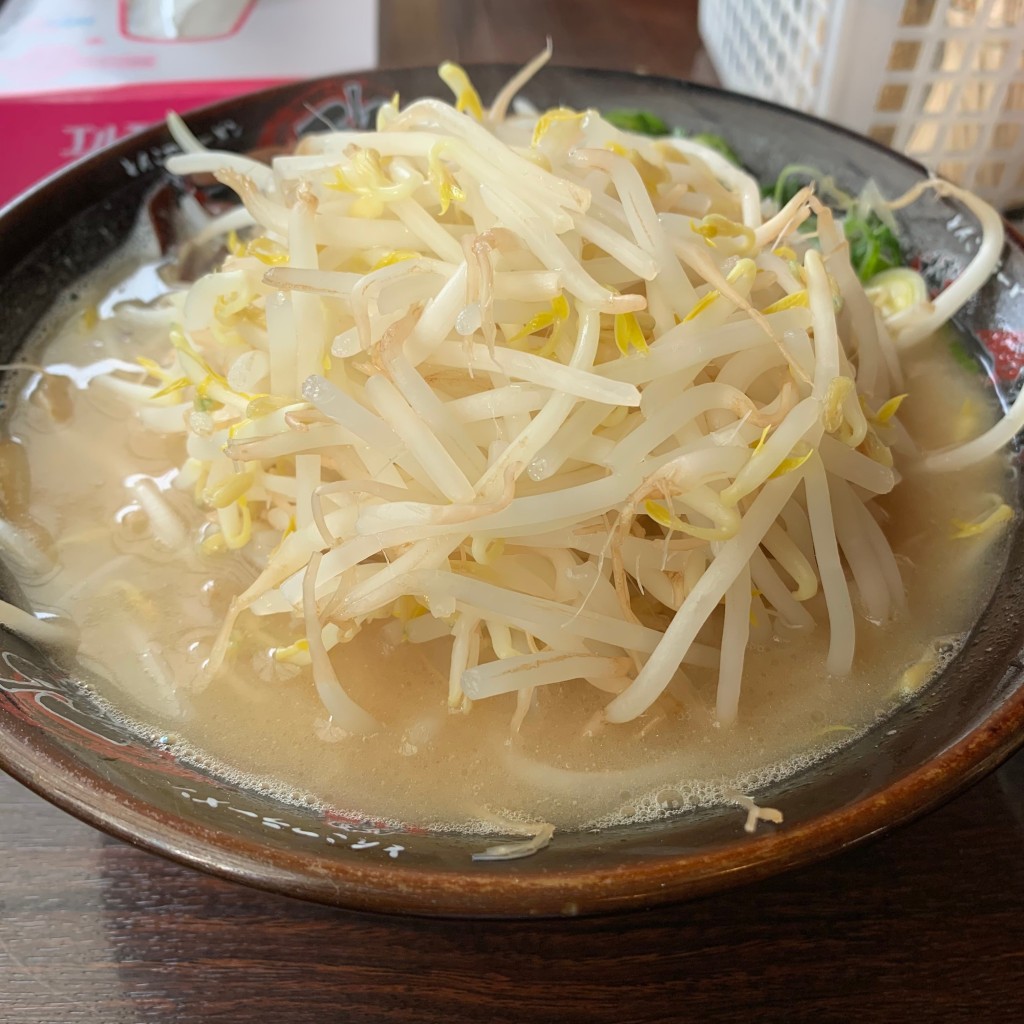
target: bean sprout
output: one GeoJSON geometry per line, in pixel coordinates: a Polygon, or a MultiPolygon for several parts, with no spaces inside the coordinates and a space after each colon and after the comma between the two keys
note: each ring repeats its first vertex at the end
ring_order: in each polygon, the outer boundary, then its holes
{"type": "MultiPolygon", "coordinates": [[[[503,90],[487,112],[462,69],[443,66],[456,103],[425,100],[382,107],[377,131],[320,134],[272,165],[203,148],[177,118],[170,125],[185,153],[169,163],[178,174],[211,173],[237,192],[244,209],[218,219],[216,229],[233,229],[224,266],[192,286],[172,335],[172,364],[135,381],[108,375],[102,385],[139,408],[155,429],[187,430],[190,479],[211,510],[207,545],[247,550],[276,523],[286,524],[255,582],[234,601],[208,666],[215,673],[249,614],[291,614],[304,622],[316,687],[336,726],[360,734],[379,727],[348,695],[331,665],[327,647],[372,621],[418,610],[401,634],[412,643],[453,636],[448,699],[453,708],[516,693],[515,729],[535,710],[534,688],[588,684],[607,696],[605,721],[627,723],[656,706],[684,664],[717,673],[717,718],[727,726],[740,714],[745,649],[777,619],[795,630],[829,629],[828,672],[843,676],[852,666],[857,628],[851,587],[869,618],[884,622],[904,601],[897,563],[868,503],[899,483],[891,447],[900,441],[897,351],[942,325],[993,273],[1002,246],[1002,224],[986,205],[943,182],[924,183],[891,205],[903,207],[927,188],[960,199],[981,222],[982,246],[963,274],[922,313],[873,307],[850,265],[847,243],[809,186],[764,221],[756,181],[698,141],[655,140],[621,131],[592,110],[509,115],[514,95],[550,56],[550,46],[503,90]],[[817,215],[821,250],[797,228],[817,215]],[[821,590],[827,622],[816,622],[809,600],[821,590]],[[182,414],[154,416],[154,404],[182,414]]],[[[1024,424],[1024,399],[1018,399],[1006,420],[974,442],[923,458],[925,470],[956,469],[1006,445],[1024,424]]],[[[187,542],[180,518],[154,487],[143,481],[135,492],[162,544],[172,548],[187,542]]],[[[543,832],[527,847],[490,850],[488,856],[522,856],[548,840],[543,832]]]]}

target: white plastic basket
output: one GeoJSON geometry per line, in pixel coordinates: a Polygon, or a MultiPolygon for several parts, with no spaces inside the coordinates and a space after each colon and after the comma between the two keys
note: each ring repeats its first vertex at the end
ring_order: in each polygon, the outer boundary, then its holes
{"type": "Polygon", "coordinates": [[[700,33],[725,88],[770,99],[845,125],[909,155],[940,174],[973,189],[1003,209],[1024,206],[1024,0],[700,0],[700,33]]]}

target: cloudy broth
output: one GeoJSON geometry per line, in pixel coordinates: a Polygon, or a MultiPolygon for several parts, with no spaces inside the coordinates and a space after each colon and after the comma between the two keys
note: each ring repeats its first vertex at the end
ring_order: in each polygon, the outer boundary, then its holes
{"type": "MultiPolygon", "coordinates": [[[[622,726],[595,725],[607,696],[579,682],[539,688],[518,734],[509,727],[517,704],[513,694],[476,702],[468,714],[447,710],[447,640],[403,644],[399,621],[373,624],[331,653],[336,670],[350,695],[385,726],[365,738],[345,736],[330,724],[307,667],[268,657],[302,637],[301,622],[287,615],[242,618],[228,667],[208,682],[201,670],[232,597],[256,577],[257,565],[239,552],[204,554],[191,542],[172,552],[156,543],[138,509],[138,488],[158,488],[196,533],[204,519],[190,492],[173,487],[182,441],[143,431],[127,406],[89,380],[103,360],[163,356],[164,336],[109,315],[96,322],[78,312],[39,338],[31,357],[78,381],[58,423],[37,375],[28,380],[9,414],[8,433],[24,445],[32,470],[30,516],[55,539],[61,567],[48,578],[21,580],[33,607],[66,613],[80,627],[82,660],[92,671],[97,695],[139,730],[236,781],[271,789],[284,797],[416,824],[487,827],[514,818],[576,828],[661,815],[667,811],[713,801],[729,790],[750,791],[799,769],[868,728],[942,661],[977,616],[990,591],[998,561],[994,535],[951,540],[951,520],[970,520],[984,511],[984,495],[1008,491],[1007,460],[995,457],[956,475],[910,475],[881,504],[907,589],[907,610],[897,621],[878,626],[858,617],[858,647],[852,675],[836,680],[824,671],[828,627],[780,636],[748,655],[737,724],[721,729],[714,720],[715,672],[694,669],[687,693],[677,688],[646,715],[622,726]]],[[[983,379],[956,366],[944,339],[917,349],[906,366],[908,394],[900,415],[922,447],[935,447],[979,433],[995,416],[983,379]]]]}

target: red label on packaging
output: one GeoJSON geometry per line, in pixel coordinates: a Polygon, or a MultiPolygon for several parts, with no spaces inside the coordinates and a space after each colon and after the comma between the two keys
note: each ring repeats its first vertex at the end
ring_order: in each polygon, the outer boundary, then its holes
{"type": "Polygon", "coordinates": [[[217,101],[276,84],[273,80],[237,80],[150,85],[0,99],[0,138],[17,139],[17,161],[0,161],[0,206],[64,165],[96,152],[115,141],[163,120],[170,110],[182,113],[217,101]]]}

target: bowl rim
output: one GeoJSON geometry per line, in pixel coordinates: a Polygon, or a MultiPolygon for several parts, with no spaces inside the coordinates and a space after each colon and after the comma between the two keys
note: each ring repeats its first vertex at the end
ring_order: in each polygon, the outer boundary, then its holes
{"type": "MultiPolygon", "coordinates": [[[[973,784],[1024,745],[1024,689],[1017,688],[958,741],[877,792],[793,826],[760,835],[756,841],[684,856],[656,853],[623,865],[517,874],[514,863],[487,871],[417,869],[400,865],[343,862],[307,849],[296,852],[266,847],[191,818],[163,811],[45,744],[44,731],[0,728],[0,769],[54,805],[115,838],[227,880],[294,897],[356,910],[429,916],[482,917],[572,916],[650,907],[727,889],[805,865],[871,839],[922,815],[973,784]]],[[[928,173],[921,164],[860,133],[766,100],[668,77],[613,70],[554,66],[559,72],[639,82],[768,109],[871,146],[923,177],[928,173]]],[[[166,128],[160,123],[121,140],[50,175],[0,209],[0,234],[32,218],[32,206],[58,194],[74,176],[146,145],[167,139],[166,128]]],[[[198,108],[188,115],[202,119],[229,114],[239,102],[261,99],[269,103],[302,89],[344,80],[431,70],[419,67],[355,71],[281,84],[198,108]]],[[[1013,658],[1003,677],[1020,678],[1024,664],[1013,658]]],[[[1007,237],[1024,250],[1024,237],[1008,224],[1007,237]]],[[[485,65],[490,70],[519,70],[515,65],[485,65]]]]}
{"type": "MultiPolygon", "coordinates": [[[[500,872],[423,870],[399,865],[341,862],[311,850],[276,850],[181,815],[167,813],[94,773],[60,752],[45,751],[41,744],[14,739],[8,730],[0,730],[0,767],[39,796],[112,837],[221,878],[292,897],[357,910],[421,916],[509,918],[571,916],[646,908],[728,889],[794,869],[868,841],[917,818],[973,785],[1024,744],[1024,688],[1018,688],[997,710],[954,745],[876,793],[800,824],[764,833],[755,841],[683,857],[653,853],[624,866],[618,862],[606,867],[518,874],[514,862],[500,866],[500,872]]],[[[1007,672],[1018,676],[1022,667],[1014,661],[1007,672]]]]}

